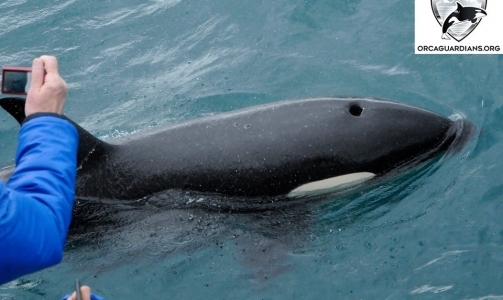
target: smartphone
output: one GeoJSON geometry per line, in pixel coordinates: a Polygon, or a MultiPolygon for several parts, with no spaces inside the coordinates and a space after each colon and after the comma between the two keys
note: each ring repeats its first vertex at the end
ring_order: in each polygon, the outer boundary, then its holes
{"type": "Polygon", "coordinates": [[[1,93],[5,94],[26,95],[29,89],[31,81],[31,68],[23,67],[2,67],[2,78],[1,93]]]}

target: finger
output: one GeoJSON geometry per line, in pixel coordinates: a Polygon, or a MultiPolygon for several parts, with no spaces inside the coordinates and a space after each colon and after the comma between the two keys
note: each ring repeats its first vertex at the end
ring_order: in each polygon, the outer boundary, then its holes
{"type": "Polygon", "coordinates": [[[73,292],[71,296],[68,298],[66,299],[69,300],[76,300],[76,292],[73,292]]]}
{"type": "Polygon", "coordinates": [[[44,65],[43,61],[39,58],[35,58],[33,61],[32,66],[31,87],[32,88],[40,89],[44,83],[44,79],[45,75],[44,65]]]}
{"type": "Polygon", "coordinates": [[[85,300],[90,300],[91,296],[91,291],[89,287],[87,286],[83,286],[81,287],[82,299],[85,300]]]}
{"type": "Polygon", "coordinates": [[[49,74],[50,73],[58,74],[58,63],[56,58],[57,57],[44,55],[39,58],[44,62],[45,71],[49,74]]]}

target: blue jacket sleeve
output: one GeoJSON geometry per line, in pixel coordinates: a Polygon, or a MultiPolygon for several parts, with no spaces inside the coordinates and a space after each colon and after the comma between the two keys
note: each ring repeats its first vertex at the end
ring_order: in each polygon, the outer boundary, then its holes
{"type": "Polygon", "coordinates": [[[67,233],[70,223],[74,197],[76,173],[76,157],[78,142],[78,134],[74,126],[66,120],[53,116],[41,116],[31,119],[23,124],[20,131],[15,163],[16,168],[6,185],[0,182],[0,284],[8,282],[18,277],[55,265],[61,261],[67,233]]]}

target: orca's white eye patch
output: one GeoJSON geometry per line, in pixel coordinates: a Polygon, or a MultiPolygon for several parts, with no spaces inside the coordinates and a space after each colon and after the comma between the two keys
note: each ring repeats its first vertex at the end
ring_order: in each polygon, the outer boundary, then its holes
{"type": "Polygon", "coordinates": [[[374,173],[366,172],[361,172],[357,173],[353,173],[334,177],[318,181],[308,183],[300,186],[291,191],[287,196],[290,198],[295,198],[299,197],[312,196],[330,193],[350,188],[358,185],[364,182],[374,178],[376,176],[374,173]]]}

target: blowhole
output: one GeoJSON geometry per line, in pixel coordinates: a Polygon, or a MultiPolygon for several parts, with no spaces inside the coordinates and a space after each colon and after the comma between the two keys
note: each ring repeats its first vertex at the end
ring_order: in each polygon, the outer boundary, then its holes
{"type": "Polygon", "coordinates": [[[360,116],[362,114],[363,110],[363,109],[360,105],[356,104],[354,104],[350,106],[349,111],[351,115],[356,116],[360,116]]]}

